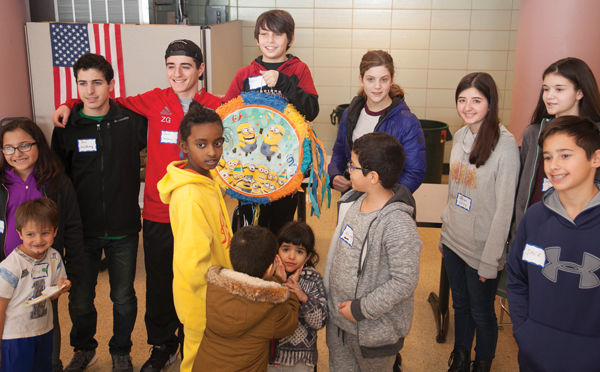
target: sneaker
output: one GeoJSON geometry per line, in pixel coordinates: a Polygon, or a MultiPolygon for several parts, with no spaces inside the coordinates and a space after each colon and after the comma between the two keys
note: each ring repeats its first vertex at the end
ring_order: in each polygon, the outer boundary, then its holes
{"type": "Polygon", "coordinates": [[[176,361],[177,357],[177,349],[171,350],[165,345],[161,345],[159,346],[153,346],[152,348],[151,355],[147,361],[145,362],[140,371],[143,372],[158,372],[163,371],[164,368],[172,364],[176,361]]]}
{"type": "Polygon", "coordinates": [[[123,355],[111,354],[113,365],[112,371],[115,372],[133,372],[133,368],[130,355],[129,354],[123,355]]]}
{"type": "Polygon", "coordinates": [[[95,350],[76,350],[73,357],[71,361],[64,370],[66,372],[81,372],[85,370],[89,366],[95,363],[97,359],[95,352],[95,350]]]}

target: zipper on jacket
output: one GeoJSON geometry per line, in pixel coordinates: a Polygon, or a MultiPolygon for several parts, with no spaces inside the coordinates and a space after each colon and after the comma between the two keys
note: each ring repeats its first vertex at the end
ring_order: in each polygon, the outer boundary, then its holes
{"type": "MultiPolygon", "coordinates": [[[[101,175],[100,179],[101,187],[102,209],[105,226],[104,236],[108,236],[107,229],[107,216],[105,195],[104,174],[104,163],[102,133],[101,127],[101,123],[97,123],[98,138],[99,146],[98,146],[100,161],[100,175],[101,175]]],[[[109,127],[110,123],[107,123],[107,127],[109,127]]]]}

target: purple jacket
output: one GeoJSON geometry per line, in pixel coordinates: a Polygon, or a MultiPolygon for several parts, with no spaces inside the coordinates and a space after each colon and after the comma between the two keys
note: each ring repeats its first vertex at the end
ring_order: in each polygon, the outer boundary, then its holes
{"type": "MultiPolygon", "coordinates": [[[[424,135],[419,121],[415,115],[411,113],[403,98],[394,97],[392,103],[380,117],[374,132],[385,132],[395,137],[403,146],[406,159],[403,172],[397,183],[405,185],[412,193],[420,186],[424,179],[426,167],[425,142],[424,135]]],[[[359,115],[365,104],[365,98],[357,95],[344,112],[339,127],[336,141],[334,145],[331,161],[328,167],[328,172],[331,180],[338,175],[344,175],[349,161],[352,144],[352,134],[356,126],[359,115]]]]}

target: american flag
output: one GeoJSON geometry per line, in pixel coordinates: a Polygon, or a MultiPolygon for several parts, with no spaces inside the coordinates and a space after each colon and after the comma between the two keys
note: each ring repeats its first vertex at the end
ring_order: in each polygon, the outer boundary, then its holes
{"type": "Polygon", "coordinates": [[[125,96],[123,68],[123,59],[121,43],[121,35],[120,24],[87,24],[65,23],[50,23],[50,33],[52,52],[54,84],[54,96],[55,108],[69,99],[78,97],[76,81],[73,74],[73,65],[80,56],[86,53],[96,53],[104,56],[113,67],[115,84],[114,89],[111,93],[111,98],[125,96]]]}

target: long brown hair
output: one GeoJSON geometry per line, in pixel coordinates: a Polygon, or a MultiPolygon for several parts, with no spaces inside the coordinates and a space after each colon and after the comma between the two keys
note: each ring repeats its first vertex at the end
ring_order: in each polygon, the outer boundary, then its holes
{"type": "MultiPolygon", "coordinates": [[[[569,80],[574,86],[575,90],[581,90],[583,94],[583,98],[578,102],[579,114],[580,117],[586,117],[595,122],[600,122],[600,95],[597,83],[593,73],[589,67],[583,60],[572,57],[568,57],[559,60],[551,64],[543,73],[543,79],[549,74],[557,74],[569,80]]],[[[538,102],[532,116],[531,123],[540,123],[543,118],[551,118],[551,116],[547,111],[543,98],[543,89],[540,90],[538,102]]]]}
{"type": "MultiPolygon", "coordinates": [[[[388,71],[393,80],[395,70],[393,60],[390,54],[382,50],[371,50],[363,55],[359,68],[361,78],[363,78],[365,73],[371,68],[380,66],[384,66],[388,71]]],[[[394,83],[390,86],[389,96],[392,98],[399,96],[402,98],[404,97],[404,91],[398,84],[394,83]]],[[[358,90],[358,95],[367,98],[362,87],[358,90]]]]}
{"type": "MultiPolygon", "coordinates": [[[[41,129],[32,121],[28,119],[19,119],[5,123],[0,130],[0,148],[4,146],[4,134],[18,129],[22,130],[32,137],[35,142],[38,149],[38,158],[34,166],[33,172],[37,185],[40,190],[45,183],[54,186],[62,170],[62,167],[58,158],[51,150],[41,129]]],[[[12,168],[7,162],[2,153],[0,168],[0,183],[6,183],[5,171],[12,168]]]]}
{"type": "Polygon", "coordinates": [[[500,122],[498,115],[498,94],[496,85],[493,79],[488,73],[482,72],[475,72],[467,75],[462,78],[457,87],[455,93],[455,104],[458,100],[459,94],[465,90],[471,88],[477,89],[488,100],[488,111],[481,125],[469,157],[469,162],[477,167],[484,165],[491,155],[497,144],[500,136],[500,132],[499,128],[500,122]]]}

